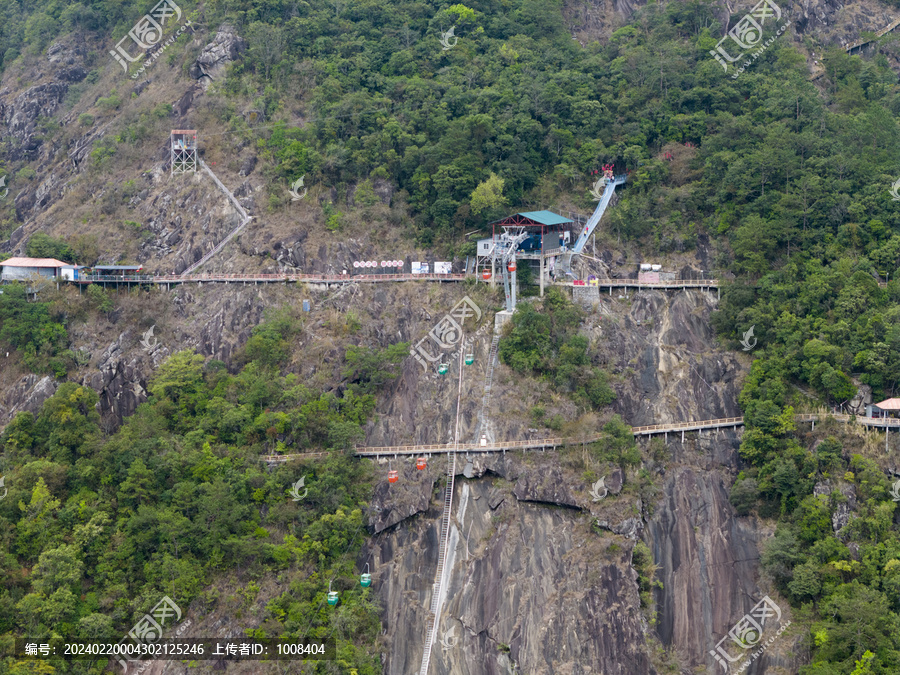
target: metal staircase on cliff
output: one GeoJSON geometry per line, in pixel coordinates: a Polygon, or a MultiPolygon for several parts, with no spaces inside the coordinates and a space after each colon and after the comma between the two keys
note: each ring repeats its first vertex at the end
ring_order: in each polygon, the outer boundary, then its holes
{"type": "Polygon", "coordinates": [[[215,175],[202,159],[199,162],[204,171],[210,176],[219,188],[224,192],[240,215],[242,219],[240,224],[200,260],[189,267],[180,275],[183,277],[188,275],[204,264],[215,255],[235,236],[250,222],[251,218],[241,206],[238,200],[233,194],[215,175]]]}
{"type": "Polygon", "coordinates": [[[456,462],[456,452],[450,452],[448,456],[448,464],[447,481],[444,499],[444,508],[440,532],[438,561],[433,588],[433,593],[427,622],[426,639],[420,671],[420,675],[427,675],[432,648],[435,641],[439,623],[438,618],[440,614],[443,594],[443,579],[448,545],[456,462]]]}
{"type": "Polygon", "coordinates": [[[616,186],[624,184],[627,178],[626,174],[621,174],[607,181],[603,194],[597,206],[587,222],[573,248],[573,253],[577,254],[581,253],[589,237],[599,223],[615,191],[616,186]]]}
{"type": "Polygon", "coordinates": [[[573,256],[582,252],[590,236],[598,225],[614,194],[616,187],[625,183],[627,179],[626,174],[621,174],[607,180],[604,191],[594,211],[586,223],[574,245],[571,252],[559,256],[557,263],[558,270],[572,277],[571,266],[573,256]]]}

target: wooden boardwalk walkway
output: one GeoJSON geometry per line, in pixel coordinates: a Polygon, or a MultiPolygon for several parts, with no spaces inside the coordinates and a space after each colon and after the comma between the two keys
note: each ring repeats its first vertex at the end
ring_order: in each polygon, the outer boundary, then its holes
{"type": "MultiPolygon", "coordinates": [[[[246,284],[287,283],[336,284],[421,281],[458,282],[474,277],[481,283],[480,276],[460,273],[446,274],[313,274],[291,273],[259,274],[244,273],[236,274],[143,275],[122,276],[108,275],[83,276],[69,283],[86,285],[92,283],[107,284],[144,285],[152,284],[167,285],[194,283],[226,283],[246,284]]],[[[555,282],[551,285],[581,288],[595,286],[603,288],[641,289],[718,289],[724,283],[716,279],[684,279],[654,282],[643,282],[636,279],[597,279],[596,283],[564,281],[555,282]]],[[[879,287],[886,288],[887,282],[878,282],[879,287]]]]}
{"type": "MultiPolygon", "coordinates": [[[[457,282],[476,277],[470,274],[413,274],[409,273],[393,274],[321,274],[287,273],[264,274],[241,273],[237,274],[139,275],[124,276],[108,275],[82,276],[73,282],[79,284],[88,284],[92,283],[137,285],[156,284],[168,285],[192,283],[232,283],[243,284],[303,282],[307,283],[330,284],[393,282],[416,281],[448,281],[457,282]]],[[[587,287],[591,285],[605,288],[682,289],[694,288],[705,289],[718,289],[721,283],[716,279],[698,280],[687,279],[655,282],[642,282],[635,279],[598,279],[594,285],[587,282],[557,282],[556,285],[572,287],[587,287]]]]}
{"type": "Polygon", "coordinates": [[[354,274],[302,274],[298,273],[252,274],[193,274],[184,276],[180,275],[87,276],[74,280],[78,284],[88,284],[92,283],[138,285],[154,284],[169,285],[191,283],[232,283],[243,284],[300,282],[318,284],[372,283],[381,282],[422,281],[448,281],[457,282],[465,280],[470,275],[462,274],[372,274],[368,275],[354,274]]]}
{"type": "Polygon", "coordinates": [[[691,288],[706,289],[719,289],[721,282],[715,279],[683,279],[654,282],[643,282],[636,279],[597,279],[596,283],[586,282],[559,282],[559,284],[571,287],[588,287],[595,286],[603,288],[626,288],[649,289],[687,289],[691,288]]]}
{"type": "MultiPolygon", "coordinates": [[[[583,438],[563,437],[495,442],[482,444],[478,442],[451,444],[433,444],[373,447],[361,446],[356,448],[355,456],[373,458],[430,455],[448,453],[488,453],[518,450],[554,450],[558,447],[592,443],[601,439],[600,434],[583,438]]],[[[632,432],[636,437],[656,435],[681,432],[683,441],[685,432],[735,428],[745,425],[743,416],[700,421],[670,423],[632,427],[632,432]]],[[[900,419],[883,419],[845,414],[797,414],[794,419],[798,422],[816,422],[830,417],[843,424],[852,421],[870,428],[894,428],[900,430],[900,419]]],[[[269,463],[283,463],[291,460],[321,456],[328,453],[304,453],[306,454],[266,455],[260,458],[269,463]]]]}
{"type": "Polygon", "coordinates": [[[900,23],[900,19],[892,21],[888,26],[876,32],[874,38],[859,41],[846,48],[845,51],[848,53],[855,49],[859,48],[876,40],[896,28],[900,23]]]}

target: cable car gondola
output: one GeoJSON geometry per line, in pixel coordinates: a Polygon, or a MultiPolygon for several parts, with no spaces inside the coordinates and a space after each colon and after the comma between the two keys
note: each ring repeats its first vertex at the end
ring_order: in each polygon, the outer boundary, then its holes
{"type": "Polygon", "coordinates": [[[426,467],[426,457],[422,456],[416,459],[416,468],[419,470],[424,470],[426,467]]]}
{"type": "Polygon", "coordinates": [[[327,603],[331,606],[337,605],[338,601],[338,592],[331,590],[331,580],[329,583],[329,591],[327,595],[327,603]]]}
{"type": "Polygon", "coordinates": [[[398,482],[398,472],[392,469],[391,463],[389,461],[388,482],[392,484],[398,482]]]}
{"type": "Polygon", "coordinates": [[[362,587],[367,588],[371,586],[372,580],[372,576],[369,572],[369,565],[370,564],[366,563],[366,573],[361,574],[360,581],[362,587]]]}

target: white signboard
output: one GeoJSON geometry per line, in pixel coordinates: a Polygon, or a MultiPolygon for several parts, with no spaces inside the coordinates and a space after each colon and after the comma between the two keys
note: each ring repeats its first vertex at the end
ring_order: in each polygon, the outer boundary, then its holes
{"type": "Polygon", "coordinates": [[[412,274],[427,274],[429,271],[429,267],[428,263],[412,262],[412,274]]]}
{"type": "Polygon", "coordinates": [[[437,260],[434,264],[434,274],[451,274],[451,262],[437,262],[437,260]]]}

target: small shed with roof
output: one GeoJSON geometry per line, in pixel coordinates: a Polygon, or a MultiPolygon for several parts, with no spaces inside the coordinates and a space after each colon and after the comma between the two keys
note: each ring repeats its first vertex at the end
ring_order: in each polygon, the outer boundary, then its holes
{"type": "Polygon", "coordinates": [[[81,275],[83,278],[92,277],[130,277],[140,274],[143,269],[143,265],[95,265],[83,268],[81,275]]]}

